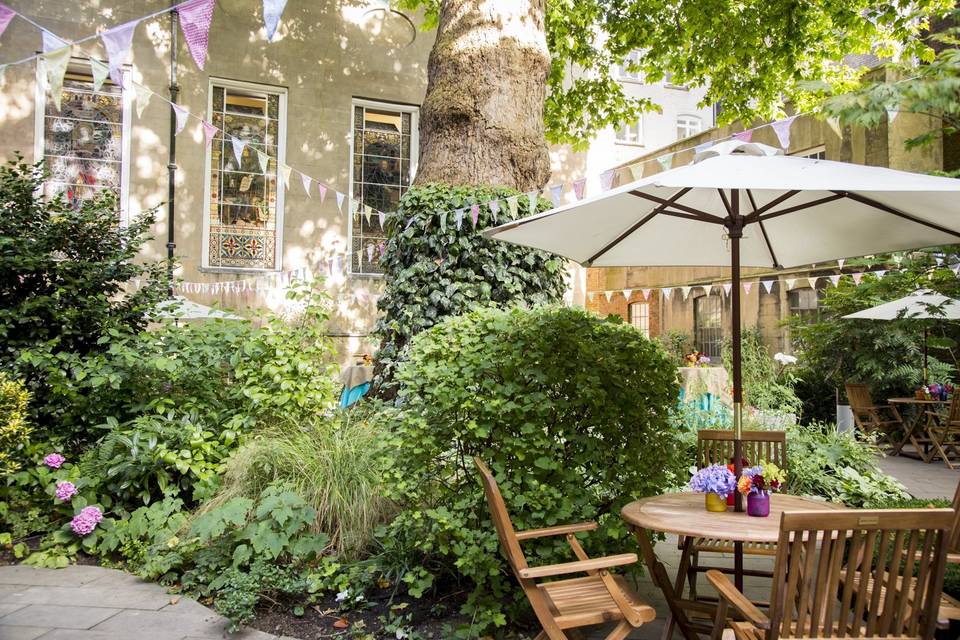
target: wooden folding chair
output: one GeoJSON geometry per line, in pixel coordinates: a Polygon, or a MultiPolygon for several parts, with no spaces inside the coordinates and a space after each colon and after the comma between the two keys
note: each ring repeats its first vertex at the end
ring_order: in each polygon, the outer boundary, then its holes
{"type": "MultiPolygon", "coordinates": [[[[750,466],[764,461],[773,463],[788,472],[786,442],[786,431],[743,431],[742,436],[742,455],[750,466]]],[[[695,538],[689,542],[688,561],[681,557],[680,574],[685,571],[689,585],[690,599],[697,599],[697,574],[715,569],[727,573],[733,573],[732,567],[705,566],[700,564],[700,553],[705,552],[733,554],[734,542],[717,538],[695,538]]],[[[701,468],[714,464],[727,464],[734,458],[734,445],[733,432],[729,430],[700,430],[697,438],[696,461],[697,467],[701,468]]],[[[775,545],[762,543],[745,543],[742,550],[745,555],[773,557],[776,552],[775,545]]],[[[771,577],[772,572],[756,569],[744,569],[744,575],[771,577]]],[[[678,593],[683,591],[683,576],[679,574],[675,586],[678,593]]],[[[682,551],[687,541],[681,538],[679,547],[682,551]]]]}
{"type": "MultiPolygon", "coordinates": [[[[845,386],[846,393],[856,426],[863,434],[877,438],[878,446],[883,441],[892,448],[896,449],[898,445],[894,438],[894,434],[898,431],[905,430],[905,425],[901,415],[894,405],[876,405],[873,400],[866,384],[847,382],[845,386]]],[[[920,445],[915,442],[915,446],[921,451],[920,445]]]]}
{"type": "Polygon", "coordinates": [[[720,595],[712,638],[718,640],[727,624],[738,640],[771,640],[801,638],[878,638],[930,640],[938,625],[937,612],[941,604],[947,538],[955,516],[950,509],[919,509],[915,510],[852,510],[821,512],[783,513],[768,614],[764,614],[737,589],[722,572],[710,571],[706,576],[720,595]],[[731,607],[737,618],[728,622],[731,607]]]}
{"type": "Polygon", "coordinates": [[[574,534],[597,529],[596,523],[590,522],[522,531],[518,532],[514,530],[497,484],[489,468],[479,459],[475,457],[475,463],[480,473],[486,498],[502,549],[514,574],[524,591],[542,627],[541,631],[534,640],[568,640],[565,630],[617,621],[613,630],[606,636],[606,640],[622,640],[633,630],[655,618],[655,610],[645,603],[626,582],[623,577],[609,573],[609,568],[637,563],[637,554],[630,553],[592,559],[588,557],[574,534]],[[564,534],[578,561],[530,568],[520,546],[521,541],[564,534]],[[586,577],[548,581],[537,583],[538,579],[554,577],[585,572],[586,577]]]}
{"type": "Polygon", "coordinates": [[[960,393],[954,393],[949,407],[949,411],[945,416],[935,411],[927,411],[926,432],[933,449],[925,462],[939,456],[950,469],[957,469],[950,455],[955,459],[960,457],[960,393]]]}

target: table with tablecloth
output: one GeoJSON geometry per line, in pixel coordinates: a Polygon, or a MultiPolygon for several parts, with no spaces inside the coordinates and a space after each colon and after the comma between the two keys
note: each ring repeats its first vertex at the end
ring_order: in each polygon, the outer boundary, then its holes
{"type": "Polygon", "coordinates": [[[340,403],[341,407],[346,407],[350,406],[359,400],[369,390],[374,374],[374,367],[371,365],[353,365],[343,368],[340,377],[340,381],[344,388],[341,397],[340,403]]]}
{"type": "Polygon", "coordinates": [[[712,411],[719,408],[718,403],[727,407],[732,407],[732,389],[729,376],[724,367],[678,367],[679,381],[681,386],[680,397],[681,402],[695,402],[703,411],[712,411]]]}

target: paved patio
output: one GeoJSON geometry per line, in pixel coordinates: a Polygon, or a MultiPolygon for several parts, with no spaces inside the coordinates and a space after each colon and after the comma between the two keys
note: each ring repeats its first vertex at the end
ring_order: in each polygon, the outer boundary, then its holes
{"type": "MultiPolygon", "coordinates": [[[[92,566],[73,566],[59,570],[39,569],[23,566],[0,567],[0,640],[206,640],[231,638],[235,640],[277,640],[276,636],[250,629],[231,635],[225,633],[226,619],[191,599],[168,595],[164,588],[119,571],[92,566]]],[[[918,498],[952,497],[960,478],[960,471],[953,471],[941,464],[928,464],[902,457],[881,459],[879,466],[905,484],[910,492],[918,498]]],[[[653,640],[661,638],[667,612],[663,596],[645,576],[638,586],[641,595],[657,609],[658,618],[630,636],[631,640],[653,640]]],[[[655,548],[670,575],[675,575],[679,559],[676,536],[670,536],[655,548]]],[[[765,600],[769,595],[769,583],[759,579],[747,579],[747,596],[765,600]]],[[[747,558],[744,566],[761,567],[769,565],[769,559],[747,558]]],[[[710,594],[710,589],[705,579],[700,579],[700,594],[710,594]]],[[[606,633],[599,632],[590,639],[602,640],[606,633]]],[[[717,559],[724,564],[731,561],[727,559],[717,559]]]]}

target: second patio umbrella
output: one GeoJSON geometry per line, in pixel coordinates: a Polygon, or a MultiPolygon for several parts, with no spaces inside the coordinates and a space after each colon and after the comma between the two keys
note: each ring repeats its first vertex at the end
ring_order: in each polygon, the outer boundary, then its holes
{"type": "MultiPolygon", "coordinates": [[[[736,472],[741,472],[742,386],[740,327],[741,266],[796,267],[829,260],[958,242],[960,231],[960,180],[909,173],[887,169],[783,155],[777,150],[763,145],[730,141],[713,146],[691,165],[675,168],[608,191],[598,196],[487,230],[488,237],[555,253],[586,266],[729,266],[731,270],[732,365],[736,472]]],[[[743,510],[740,493],[736,497],[737,510],[743,510]]]]}

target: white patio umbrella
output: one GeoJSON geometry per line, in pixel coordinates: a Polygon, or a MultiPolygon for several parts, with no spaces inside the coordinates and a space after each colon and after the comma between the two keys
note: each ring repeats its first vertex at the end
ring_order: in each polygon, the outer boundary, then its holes
{"type": "MultiPolygon", "coordinates": [[[[783,156],[771,147],[732,140],[717,145],[698,155],[693,164],[666,171],[616,188],[594,197],[485,231],[488,237],[555,253],[587,266],[731,266],[733,386],[736,475],[740,475],[742,389],[740,327],[740,267],[793,267],[840,258],[953,243],[960,239],[960,180],[809,158],[783,156]]],[[[736,497],[737,510],[743,510],[739,492],[736,497]]]]}
{"type": "Polygon", "coordinates": [[[155,306],[155,316],[162,319],[172,319],[176,321],[185,320],[203,320],[210,319],[233,320],[243,320],[243,317],[194,302],[181,296],[175,296],[174,298],[162,301],[155,306]]]}
{"type": "MultiPolygon", "coordinates": [[[[955,320],[960,319],[960,301],[937,293],[925,290],[917,290],[910,295],[844,316],[844,319],[893,320],[897,319],[944,320],[955,320]]],[[[928,359],[927,339],[928,335],[928,329],[925,325],[924,330],[923,361],[923,383],[927,383],[928,359]]]]}

